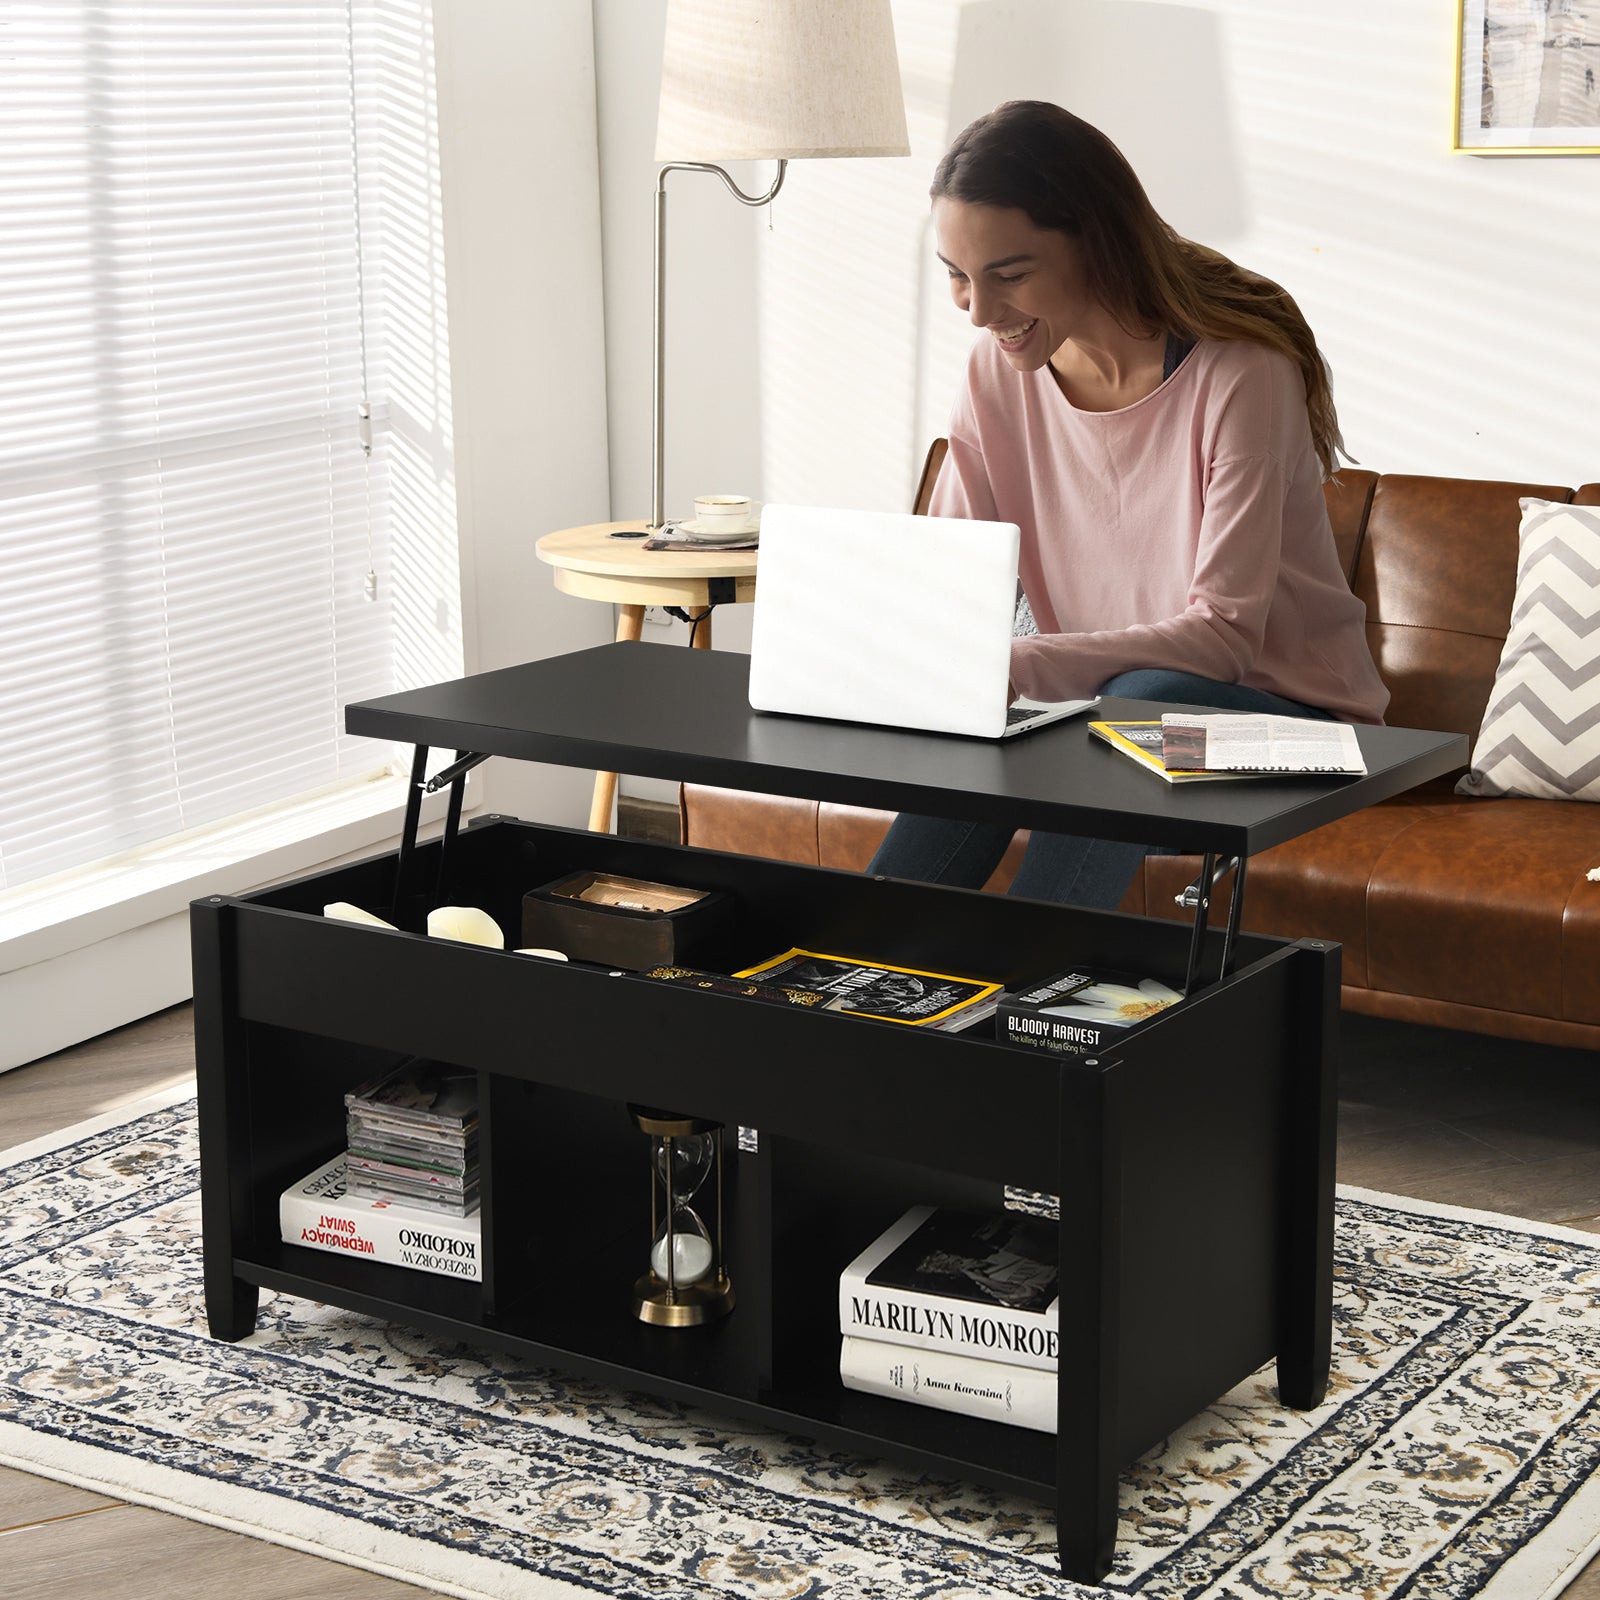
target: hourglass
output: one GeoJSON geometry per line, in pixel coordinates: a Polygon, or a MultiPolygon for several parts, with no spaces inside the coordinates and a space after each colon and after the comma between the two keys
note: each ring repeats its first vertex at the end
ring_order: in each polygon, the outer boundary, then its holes
{"type": "Polygon", "coordinates": [[[722,1231],[723,1173],[722,1125],[716,1123],[640,1107],[629,1107],[631,1116],[651,1140],[651,1239],[648,1271],[634,1284],[633,1310],[641,1320],[661,1326],[691,1326],[713,1321],[733,1309],[734,1292],[724,1267],[722,1231]],[[709,1229],[692,1202],[715,1205],[714,1225],[709,1229]],[[709,1178],[715,1176],[712,1195],[698,1199],[709,1178]]]}

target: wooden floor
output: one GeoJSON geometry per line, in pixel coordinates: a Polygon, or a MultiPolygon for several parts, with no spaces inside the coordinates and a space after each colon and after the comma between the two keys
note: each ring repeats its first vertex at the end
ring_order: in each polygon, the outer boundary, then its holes
{"type": "MultiPolygon", "coordinates": [[[[1361,1186],[1600,1231],[1600,1054],[1524,1046],[1346,1017],[1339,1145],[1339,1180],[1361,1186]]],[[[276,1546],[0,1467],[0,1591],[10,1600],[100,1600],[113,1587],[119,1600],[212,1600],[223,1589],[230,1600],[399,1600],[421,1589],[276,1546]]],[[[185,1005],[0,1077],[0,1149],[29,1140],[193,1077],[191,1011],[185,1005]]],[[[1599,1559],[1565,1592],[1572,1600],[1600,1600],[1599,1559]]]]}

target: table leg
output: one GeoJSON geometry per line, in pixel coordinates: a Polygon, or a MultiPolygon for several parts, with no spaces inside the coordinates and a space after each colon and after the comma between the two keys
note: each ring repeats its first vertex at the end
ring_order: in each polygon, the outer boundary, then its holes
{"type": "Polygon", "coordinates": [[[1059,1281],[1064,1292],[1071,1285],[1072,1315],[1061,1319],[1058,1356],[1057,1531],[1059,1562],[1063,1575],[1080,1584],[1097,1585],[1112,1567],[1117,1530],[1119,1392],[1123,1381],[1137,1382],[1137,1374],[1121,1372],[1121,1207],[1125,1096],[1122,1074],[1113,1066],[1064,1081],[1060,1102],[1059,1281]]]}
{"type": "MultiPolygon", "coordinates": [[[[617,773],[597,771],[589,821],[589,830],[599,832],[609,832],[611,828],[611,817],[617,785],[617,773]]],[[[616,638],[619,642],[640,640],[645,606],[624,604],[619,606],[616,638]]]]}
{"type": "Polygon", "coordinates": [[[1326,1395],[1331,1365],[1335,1171],[1341,977],[1341,951],[1323,941],[1302,940],[1297,950],[1294,1069],[1287,1086],[1285,1113],[1284,1247],[1281,1265],[1277,1369],[1280,1398],[1289,1407],[1304,1410],[1318,1406],[1326,1395]]]}
{"type": "Polygon", "coordinates": [[[711,648],[712,615],[712,607],[708,606],[693,614],[690,631],[692,645],[697,648],[707,649],[711,648]]]}
{"type": "Polygon", "coordinates": [[[234,1274],[234,1262],[253,1245],[253,1204],[248,1182],[252,1158],[248,1096],[245,1027],[239,1016],[237,926],[233,908],[220,896],[212,896],[191,906],[190,927],[194,977],[194,1032],[198,1102],[204,1298],[211,1337],[235,1343],[255,1331],[259,1288],[234,1274]]]}

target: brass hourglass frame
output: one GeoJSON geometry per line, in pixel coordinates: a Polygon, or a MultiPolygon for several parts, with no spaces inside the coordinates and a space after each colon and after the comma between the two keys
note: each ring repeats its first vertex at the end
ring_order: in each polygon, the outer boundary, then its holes
{"type": "Polygon", "coordinates": [[[703,1325],[726,1315],[734,1307],[735,1295],[725,1267],[723,1244],[723,1125],[712,1121],[630,1105],[629,1111],[637,1126],[650,1137],[662,1139],[666,1147],[660,1182],[651,1162],[650,1185],[651,1202],[649,1248],[653,1248],[661,1224],[659,1191],[664,1183],[667,1225],[667,1246],[664,1255],[668,1271],[665,1280],[651,1267],[634,1284],[633,1309],[639,1319],[657,1326],[676,1327],[703,1325]],[[713,1264],[711,1274],[688,1285],[676,1284],[676,1253],[671,1222],[678,1206],[673,1187],[672,1141],[706,1133],[714,1135],[712,1166],[716,1188],[715,1226],[712,1234],[713,1264]]]}

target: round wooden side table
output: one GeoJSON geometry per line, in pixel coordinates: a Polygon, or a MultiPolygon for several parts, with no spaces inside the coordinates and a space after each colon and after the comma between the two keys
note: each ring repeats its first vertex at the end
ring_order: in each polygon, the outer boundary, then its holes
{"type": "MultiPolygon", "coordinates": [[[[556,589],[580,597],[618,605],[617,640],[639,640],[646,607],[677,606],[692,616],[691,643],[698,648],[711,647],[711,607],[717,603],[754,601],[757,550],[643,550],[642,520],[581,526],[548,533],[535,544],[538,558],[550,566],[556,589]]],[[[616,773],[597,773],[589,824],[593,831],[608,832],[617,779],[616,773]]]]}

